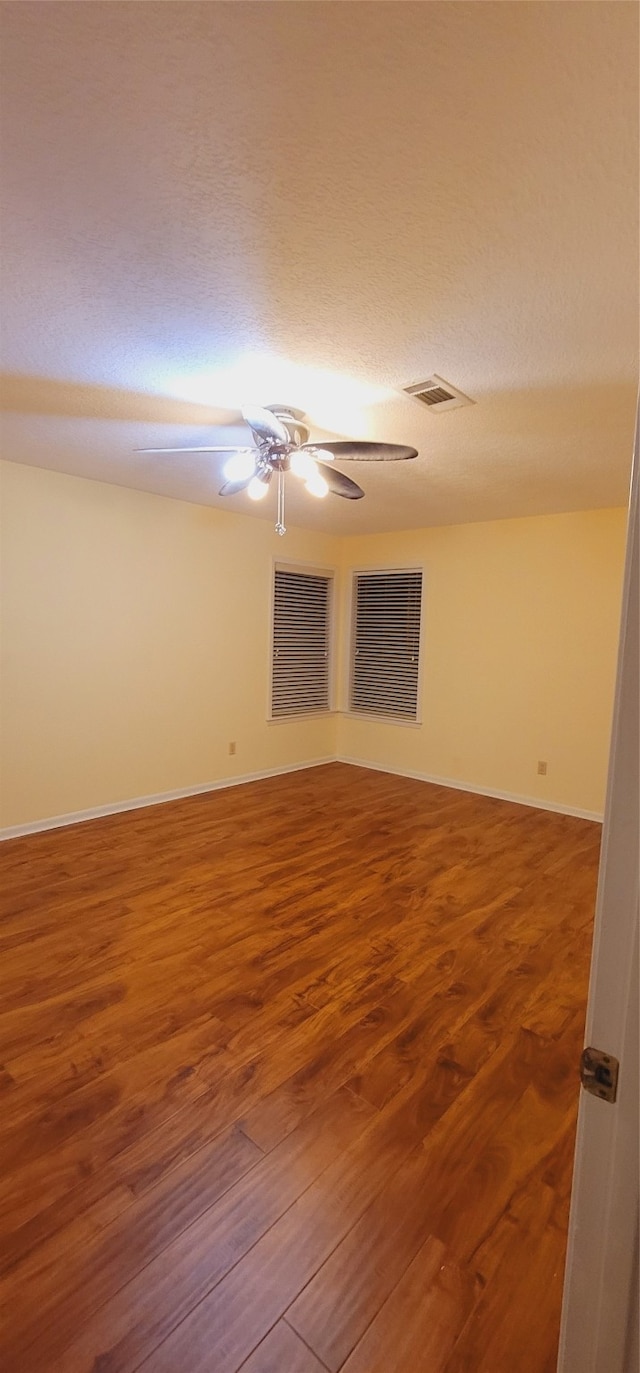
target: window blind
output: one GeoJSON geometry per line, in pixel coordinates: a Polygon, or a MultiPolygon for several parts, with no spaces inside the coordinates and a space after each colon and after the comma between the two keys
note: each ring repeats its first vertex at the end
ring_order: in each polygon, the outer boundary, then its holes
{"type": "Polygon", "coordinates": [[[422,586],[422,571],[357,572],[354,577],[354,618],[352,640],[350,708],[356,712],[412,720],[417,720],[422,586]]]}
{"type": "Polygon", "coordinates": [[[275,568],[271,708],[273,717],[329,710],[330,680],[329,648],[330,642],[331,576],[275,568]]]}

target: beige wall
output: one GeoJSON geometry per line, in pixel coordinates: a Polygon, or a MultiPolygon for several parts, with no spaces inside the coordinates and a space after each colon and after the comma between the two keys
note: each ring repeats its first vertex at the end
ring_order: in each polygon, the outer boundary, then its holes
{"type": "Polygon", "coordinates": [[[280,541],[268,522],[6,462],[0,466],[2,487],[2,728],[0,736],[1,826],[12,826],[336,755],[588,811],[601,812],[606,774],[624,548],[625,512],[614,510],[471,525],[344,540],[293,529],[280,541]],[[342,643],[346,643],[346,595],[352,567],[424,565],[425,603],[421,727],[414,728],[340,716],[267,724],[270,589],[273,557],[343,568],[342,643]],[[549,762],[546,779],[535,772],[538,758],[549,762]],[[227,754],[230,739],[238,743],[235,759],[227,754]]]}
{"type": "Polygon", "coordinates": [[[424,631],[422,669],[422,726],[415,728],[345,717],[339,723],[338,749],[341,756],[474,786],[601,813],[605,791],[624,555],[626,512],[616,509],[426,530],[343,541],[343,569],[389,566],[424,566],[424,631]],[[548,761],[547,777],[537,776],[537,760],[548,761]]]}
{"type": "MultiPolygon", "coordinates": [[[[284,545],[267,522],[20,465],[2,463],[2,669],[1,826],[9,826],[333,755],[335,721],[331,718],[267,724],[271,558],[284,555],[284,545]],[[237,756],[229,757],[228,742],[237,741],[237,756]]],[[[340,555],[337,539],[290,529],[286,537],[286,555],[336,567],[340,555]]]]}

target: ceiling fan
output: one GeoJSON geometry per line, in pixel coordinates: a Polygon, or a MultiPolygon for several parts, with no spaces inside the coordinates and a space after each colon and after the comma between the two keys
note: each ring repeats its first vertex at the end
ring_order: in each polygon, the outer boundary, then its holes
{"type": "Polygon", "coordinates": [[[361,499],[365,493],[357,483],[333,466],[334,459],[381,462],[411,459],[417,457],[417,450],[408,446],[361,441],[309,443],[309,427],[302,411],[284,405],[273,405],[265,408],[247,408],[242,411],[243,419],[251,430],[255,441],[253,445],[233,448],[208,445],[178,448],[145,448],[135,450],[142,453],[219,453],[228,455],[222,472],[226,478],[219,495],[234,495],[245,489],[250,498],[257,501],[265,497],[275,473],[277,481],[277,512],[276,533],[285,535],[285,474],[290,472],[302,479],[309,494],[321,498],[329,492],[351,500],[361,499]]]}

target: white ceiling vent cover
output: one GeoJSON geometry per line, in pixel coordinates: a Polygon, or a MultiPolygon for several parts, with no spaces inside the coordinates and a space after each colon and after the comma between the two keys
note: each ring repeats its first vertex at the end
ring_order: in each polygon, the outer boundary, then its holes
{"type": "Polygon", "coordinates": [[[448,410],[474,404],[475,402],[440,377],[434,375],[425,381],[403,388],[404,392],[433,410],[441,411],[448,410]]]}

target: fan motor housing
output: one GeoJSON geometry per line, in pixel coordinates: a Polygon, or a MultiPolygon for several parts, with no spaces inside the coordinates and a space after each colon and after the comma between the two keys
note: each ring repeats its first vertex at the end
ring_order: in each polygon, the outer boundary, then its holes
{"type": "Polygon", "coordinates": [[[266,407],[285,427],[290,438],[291,444],[300,445],[308,441],[310,430],[303,411],[284,405],[273,404],[266,407]]]}

